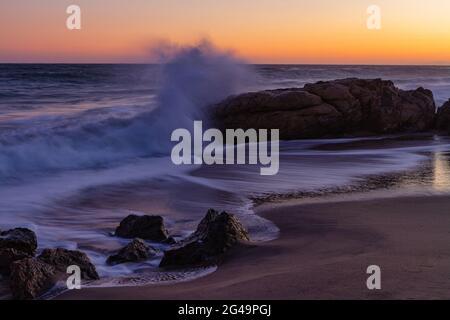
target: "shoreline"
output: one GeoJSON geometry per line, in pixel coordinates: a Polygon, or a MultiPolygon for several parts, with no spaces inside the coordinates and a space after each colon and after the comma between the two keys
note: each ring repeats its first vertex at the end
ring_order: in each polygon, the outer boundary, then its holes
{"type": "MultiPolygon", "coordinates": [[[[305,208],[322,208],[325,214],[329,208],[337,208],[349,204],[348,210],[358,216],[358,206],[362,203],[374,201],[389,202],[397,198],[407,202],[411,199],[434,198],[427,193],[437,186],[435,167],[446,160],[442,157],[436,160],[437,155],[430,151],[426,152],[420,151],[425,157],[412,168],[404,166],[403,170],[382,174],[354,175],[350,183],[341,186],[289,193],[273,193],[267,197],[255,198],[249,197],[253,214],[240,216],[261,219],[281,230],[280,237],[266,243],[257,241],[243,245],[231,253],[213,274],[190,278],[181,275],[180,281],[148,281],[152,277],[145,274],[144,269],[124,277],[104,277],[99,285],[88,286],[81,292],[64,292],[59,295],[43,297],[43,299],[91,299],[106,299],[129,296],[133,299],[146,299],[147,293],[154,299],[186,299],[184,291],[190,292],[190,288],[200,286],[199,291],[207,291],[204,287],[210,288],[221,284],[222,278],[216,278],[215,273],[222,273],[222,269],[232,275],[243,273],[243,278],[233,279],[237,286],[248,281],[247,275],[258,275],[258,270],[248,267],[254,265],[267,265],[264,275],[280,272],[276,260],[286,267],[283,272],[288,272],[292,260],[301,263],[319,258],[327,263],[335,256],[329,254],[325,244],[317,245],[316,251],[326,250],[326,254],[315,256],[305,246],[306,252],[298,252],[298,242],[307,241],[315,245],[316,241],[320,242],[316,232],[323,233],[314,226],[324,224],[321,209],[316,216],[310,216],[304,212],[305,208]],[[282,251],[288,250],[296,253],[289,256],[280,256],[271,250],[274,244],[282,251]],[[408,181],[419,188],[410,188],[408,181]],[[284,241],[285,234],[290,238],[289,242],[284,241]],[[230,265],[235,267],[231,271],[227,271],[230,265]],[[115,292],[121,292],[117,297],[115,292]],[[254,260],[249,258],[250,253],[254,260]],[[425,185],[432,188],[428,190],[425,185]]],[[[155,212],[155,203],[138,195],[147,194],[154,185],[146,183],[135,189],[125,185],[113,186],[84,197],[70,198],[73,202],[66,203],[66,207],[94,208],[102,210],[113,210],[116,215],[123,214],[123,210],[117,210],[116,204],[126,211],[131,209],[138,212],[155,212]],[[128,191],[119,198],[115,196],[112,204],[110,195],[124,190],[128,191]]],[[[220,294],[217,299],[235,299],[277,299],[280,295],[287,299],[309,299],[309,293],[302,295],[284,291],[273,295],[265,293],[260,296],[248,296],[249,292],[243,289],[242,295],[238,293],[227,296],[228,290],[220,294]]],[[[377,225],[382,225],[382,221],[375,226],[362,224],[373,236],[368,239],[361,235],[353,245],[353,250],[368,244],[376,245],[379,240],[377,235],[388,232],[382,228],[378,229],[377,225]]],[[[324,148],[343,150],[364,148],[358,141],[347,141],[344,146],[340,143],[327,143],[324,148]]],[[[395,139],[386,145],[382,138],[371,143],[383,149],[396,148],[403,146],[405,142],[401,139],[395,139]]],[[[214,171],[205,170],[193,173],[193,181],[185,180],[196,184],[195,177],[215,178],[214,171]]],[[[345,243],[350,239],[331,230],[332,243],[345,243]]],[[[297,275],[290,274],[285,277],[294,283],[302,277],[303,270],[297,275]]],[[[223,191],[211,191],[212,199],[224,197],[223,191]]],[[[174,189],[167,190],[187,189],[185,183],[172,183],[174,189]]],[[[218,294],[215,290],[208,294],[197,299],[208,299],[218,294]]],[[[340,220],[333,216],[333,210],[328,218],[339,225],[340,220]]],[[[338,248],[345,258],[348,253],[348,248],[338,248]]],[[[321,279],[321,275],[310,275],[307,279],[321,279]]],[[[115,224],[109,215],[105,217],[109,224],[115,224]]],[[[412,146],[421,149],[421,144],[415,141],[412,146]]],[[[350,235],[357,231],[350,227],[347,231],[350,235]]],[[[348,295],[344,294],[331,297],[339,299],[348,295]]],[[[273,287],[270,292],[277,292],[281,288],[273,287]]],[[[85,249],[100,243],[91,242],[85,249]]],[[[256,286],[255,292],[265,291],[256,286]]],[[[321,294],[311,298],[322,299],[321,294]]],[[[198,196],[198,191],[189,193],[198,196]]],[[[102,229],[106,230],[104,224],[100,224],[102,229]]],[[[250,224],[254,231],[258,228],[250,224]]],[[[173,273],[165,277],[173,278],[173,273]]],[[[195,223],[195,218],[189,217],[195,223]]],[[[403,217],[406,222],[409,217],[403,217]]],[[[438,195],[437,189],[433,192],[438,195]]],[[[279,282],[285,281],[283,277],[279,282]]]]}
{"type": "Polygon", "coordinates": [[[450,282],[446,273],[450,268],[450,218],[445,212],[450,208],[450,196],[415,196],[398,198],[305,204],[285,203],[257,208],[257,214],[275,223],[280,229],[280,238],[267,242],[245,244],[233,250],[215,272],[204,277],[183,283],[129,287],[91,288],[65,292],[55,299],[162,299],[365,299],[450,299],[450,282]],[[380,265],[382,273],[382,291],[369,291],[366,287],[366,267],[375,264],[380,265]]]}
{"type": "MultiPolygon", "coordinates": [[[[317,241],[314,234],[316,223],[321,224],[321,218],[316,222],[317,216],[322,216],[321,212],[316,216],[310,217],[303,212],[304,208],[325,206],[325,213],[328,207],[339,207],[349,203],[351,212],[356,209],[351,206],[356,202],[361,203],[380,200],[386,202],[398,199],[422,199],[430,191],[425,186],[436,187],[435,156],[433,152],[420,151],[427,156],[412,168],[406,166],[403,170],[380,174],[375,173],[363,176],[354,175],[352,182],[338,187],[324,188],[309,192],[273,193],[269,197],[247,198],[252,204],[252,214],[240,217],[252,217],[265,220],[276,229],[281,229],[281,237],[295,225],[296,227],[289,243],[282,243],[280,250],[288,249],[297,253],[286,258],[282,264],[289,265],[292,261],[299,260],[299,262],[311,260],[310,252],[298,252],[296,243],[304,238],[311,243],[317,241]],[[421,188],[408,188],[408,181],[414,181],[415,185],[421,188]],[[282,211],[282,218],[276,213],[282,211]],[[309,226],[312,220],[311,230],[307,230],[309,226]],[[283,214],[286,208],[287,214],[283,214]],[[313,235],[312,239],[307,237],[313,235]]],[[[117,291],[122,293],[116,298],[121,299],[120,295],[130,296],[134,299],[141,299],[139,291],[150,292],[154,287],[177,291],[182,290],[182,294],[167,292],[167,298],[161,297],[159,290],[157,294],[152,295],[152,299],[185,299],[183,292],[192,286],[196,287],[199,280],[202,287],[198,290],[204,291],[203,286],[212,287],[219,282],[214,275],[231,264],[237,266],[229,274],[258,274],[258,270],[249,270],[248,265],[269,263],[267,272],[275,272],[279,267],[273,264],[273,261],[283,260],[266,250],[279,243],[280,238],[262,243],[253,238],[254,242],[242,246],[230,254],[214,273],[197,277],[176,276],[180,281],[148,281],[153,277],[146,274],[142,268],[136,273],[123,277],[104,277],[99,285],[94,284],[79,292],[64,292],[56,296],[56,299],[73,299],[85,299],[85,295],[95,295],[92,299],[109,299],[117,291]],[[255,262],[247,258],[251,252],[255,262]],[[179,285],[186,283],[185,289],[179,289],[179,285]],[[204,285],[201,280],[204,276],[208,279],[204,285]],[[125,292],[121,289],[131,290],[125,292]]],[[[129,186],[124,185],[103,189],[96,194],[91,194],[86,198],[80,197],[67,205],[71,208],[77,207],[77,199],[82,207],[94,207],[98,209],[108,209],[114,211],[115,205],[111,204],[109,195],[118,191],[129,190],[129,186]]],[[[155,212],[155,203],[136,195],[150,192],[144,184],[137,188],[138,192],[128,192],[122,195],[120,200],[116,197],[112,202],[119,204],[122,209],[140,212],[155,212]]],[[[324,149],[333,149],[346,150],[350,147],[363,148],[357,141],[348,141],[343,147],[341,143],[327,143],[324,149]]],[[[387,149],[403,146],[405,142],[401,139],[395,139],[387,144],[382,139],[374,142],[377,146],[387,149]]],[[[213,170],[196,171],[192,176],[215,178],[213,170]]],[[[375,236],[368,240],[360,237],[353,246],[364,245],[368,242],[377,242],[379,238],[375,236]]],[[[382,234],[387,231],[369,225],[365,227],[373,234],[382,234]]],[[[333,233],[333,243],[345,242],[349,239],[333,233]]],[[[277,299],[278,294],[249,297],[253,299],[277,299]]],[[[301,299],[304,297],[287,293],[286,299],[301,299]]],[[[239,294],[233,294],[227,298],[226,293],[218,298],[227,299],[242,296],[239,294]]],[[[327,253],[320,258],[328,263],[329,257],[327,253]]],[[[187,189],[184,183],[175,186],[175,190],[183,185],[183,189],[187,189]]],[[[242,298],[247,299],[248,292],[244,290],[242,298]]],[[[235,280],[239,283],[248,281],[244,278],[235,280]]],[[[212,195],[223,197],[221,193],[213,192],[212,195]]],[[[420,147],[420,143],[414,142],[412,147],[420,147]]],[[[317,250],[327,249],[325,245],[319,246],[317,250]]],[[[352,234],[356,231],[349,227],[348,233],[352,234]]],[[[197,299],[209,299],[209,294],[197,299]]],[[[331,214],[329,218],[340,222],[331,214]]],[[[42,297],[49,300],[55,296],[42,297]]],[[[173,278],[173,273],[164,277],[173,278]]],[[[319,275],[310,278],[320,279],[319,275]]],[[[150,273],[159,274],[158,270],[150,273]]],[[[255,292],[262,292],[257,287],[255,292]]],[[[218,294],[211,291],[211,296],[218,294]]],[[[312,298],[320,299],[320,295],[312,298]]],[[[274,292],[281,289],[273,288],[274,292]]],[[[195,178],[190,182],[195,184],[195,178]]],[[[108,221],[114,221],[108,216],[108,221]]],[[[250,224],[255,232],[255,226],[250,224]]],[[[439,192],[433,191],[438,196],[439,192]]],[[[195,223],[195,218],[190,218],[195,223]]],[[[293,282],[297,279],[294,275],[293,282]]],[[[340,299],[339,295],[334,298],[340,299]]],[[[445,161],[442,157],[441,162],[445,161]]]]}
{"type": "MultiPolygon", "coordinates": [[[[99,268],[104,267],[103,255],[108,254],[114,247],[126,242],[119,239],[110,237],[110,233],[126,212],[137,212],[142,213],[155,212],[165,214],[169,208],[164,202],[174,200],[170,197],[177,194],[177,190],[184,192],[184,199],[189,201],[209,199],[205,203],[208,208],[214,208],[218,200],[230,207],[217,206],[221,209],[237,214],[247,226],[257,247],[262,239],[269,240],[276,237],[267,235],[267,231],[278,233],[279,228],[273,223],[260,214],[254,214],[255,210],[261,211],[259,204],[264,201],[263,207],[272,204],[270,200],[275,200],[276,205],[280,199],[284,205],[287,197],[290,201],[307,202],[340,202],[355,198],[373,198],[374,190],[381,191],[381,196],[386,196],[386,187],[402,187],[403,178],[413,177],[413,180],[422,181],[424,177],[433,177],[433,163],[417,163],[414,170],[403,164],[404,170],[392,173],[361,175],[354,175],[349,181],[354,181],[339,187],[318,189],[314,192],[276,193],[274,189],[267,184],[266,189],[271,190],[273,199],[262,197],[259,203],[257,198],[247,197],[236,197],[236,194],[231,192],[224,194],[223,189],[215,189],[200,179],[204,178],[213,180],[222,178],[212,168],[198,169],[179,180],[159,180],[157,186],[149,182],[129,182],[125,184],[116,184],[106,185],[94,191],[89,189],[83,190],[76,195],[55,202],[54,207],[64,209],[58,211],[58,217],[78,211],[86,217],[100,212],[99,223],[88,227],[88,231],[96,232],[100,230],[95,239],[91,237],[89,241],[82,241],[77,249],[92,252],[97,249],[99,254],[94,255],[94,264],[99,268]],[[148,193],[155,195],[155,191],[164,196],[148,198],[148,193]],[[208,197],[198,191],[199,186],[208,192],[208,197]],[[247,200],[252,210],[242,209],[246,207],[247,200]],[[186,183],[194,184],[192,188],[186,187],[186,183]],[[416,174],[423,177],[417,179],[416,174]],[[258,238],[253,237],[258,234],[258,238]]],[[[142,264],[130,264],[123,267],[135,269],[133,273],[120,275],[114,270],[103,271],[102,280],[99,286],[95,283],[89,287],[116,288],[122,286],[137,287],[161,281],[161,286],[174,284],[163,279],[174,277],[173,273],[166,275],[166,271],[150,270],[157,267],[153,261],[146,261],[146,267],[142,264]],[[163,274],[162,281],[159,273],[163,274]],[[151,277],[148,273],[155,274],[151,277]]],[[[170,210],[171,217],[167,222],[172,235],[183,237],[183,230],[191,230],[180,228],[179,220],[185,226],[194,228],[198,221],[196,217],[204,211],[193,208],[198,206],[198,202],[188,211],[185,200],[183,210],[170,210]]],[[[177,273],[175,277],[187,281],[193,280],[189,274],[185,280],[185,273],[177,273]]],[[[328,147],[339,148],[343,141],[335,143],[327,142],[328,147]]],[[[52,219],[54,211],[48,211],[47,215],[52,219]]],[[[239,181],[240,175],[235,173],[234,180],[239,181]]],[[[395,147],[404,142],[393,141],[395,147]]],[[[296,165],[295,158],[287,160],[296,165]]],[[[321,164],[326,167],[329,162],[325,160],[321,164]]],[[[256,188],[261,189],[259,183],[256,188]]],[[[47,295],[44,299],[52,297],[47,295]]],[[[390,142],[387,147],[392,147],[390,142]]]]}

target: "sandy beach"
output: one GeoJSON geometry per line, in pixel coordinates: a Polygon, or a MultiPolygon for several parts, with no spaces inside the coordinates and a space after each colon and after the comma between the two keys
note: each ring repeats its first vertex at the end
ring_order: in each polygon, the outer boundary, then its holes
{"type": "Polygon", "coordinates": [[[280,204],[261,205],[257,213],[274,222],[280,229],[280,237],[273,241],[242,246],[227,256],[225,261],[214,274],[193,281],[171,285],[155,285],[140,287],[94,288],[71,291],[61,295],[56,299],[446,299],[450,298],[450,217],[448,213],[450,198],[446,196],[429,196],[328,203],[300,204],[287,201],[280,204]],[[382,290],[370,292],[366,287],[367,267],[374,264],[381,266],[382,290]]]}

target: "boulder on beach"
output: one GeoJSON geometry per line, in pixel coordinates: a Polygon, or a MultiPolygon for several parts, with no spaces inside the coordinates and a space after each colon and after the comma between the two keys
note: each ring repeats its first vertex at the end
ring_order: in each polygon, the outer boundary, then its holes
{"type": "Polygon", "coordinates": [[[439,131],[449,134],[450,132],[450,98],[444,105],[439,108],[437,113],[436,120],[436,129],[439,131]]]}
{"type": "Polygon", "coordinates": [[[91,280],[99,279],[95,266],[91,262],[85,253],[78,251],[62,249],[44,249],[38,257],[34,257],[38,246],[36,236],[34,232],[25,228],[17,228],[6,231],[0,232],[0,273],[7,276],[11,291],[15,299],[35,299],[56,284],[57,280],[67,279],[67,268],[72,265],[77,265],[81,270],[81,275],[82,279],[91,280]]]}
{"type": "Polygon", "coordinates": [[[123,248],[119,250],[117,254],[109,256],[106,262],[110,265],[115,265],[128,262],[137,262],[144,261],[155,255],[156,251],[145,243],[142,239],[136,238],[123,248]]]}
{"type": "Polygon", "coordinates": [[[39,260],[55,268],[58,272],[66,273],[68,266],[75,265],[79,267],[81,271],[81,275],[82,279],[91,280],[95,280],[99,279],[99,276],[94,265],[91,262],[88,256],[84,253],[80,251],[59,248],[55,249],[45,249],[38,257],[39,260]]]}
{"type": "Polygon", "coordinates": [[[404,133],[409,133],[425,131],[433,128],[436,109],[432,92],[421,87],[415,90],[401,90],[394,86],[393,82],[379,79],[361,79],[351,78],[306,84],[303,88],[297,88],[270,90],[233,96],[214,106],[213,120],[220,129],[279,129],[281,139],[293,139],[331,137],[349,135],[404,133]]]}
{"type": "Polygon", "coordinates": [[[82,252],[63,249],[46,249],[36,258],[30,257],[26,257],[11,263],[9,267],[10,271],[9,281],[12,294],[15,299],[26,300],[37,298],[53,287],[58,281],[66,279],[68,275],[66,274],[67,268],[72,265],[77,265],[81,270],[81,279],[92,280],[100,279],[94,266],[90,261],[86,254],[82,252]]]}
{"type": "Polygon", "coordinates": [[[210,209],[198,226],[195,232],[186,239],[173,248],[164,252],[164,256],[159,267],[180,267],[205,266],[217,263],[221,255],[237,244],[242,241],[249,241],[249,237],[246,230],[235,216],[226,212],[219,213],[217,210],[210,209]]]}
{"type": "Polygon", "coordinates": [[[37,240],[36,236],[34,232],[28,229],[24,228],[16,228],[6,231],[0,232],[0,249],[14,249],[18,251],[22,252],[28,255],[32,256],[35,254],[37,247],[37,240]]]}
{"type": "Polygon", "coordinates": [[[132,239],[135,238],[140,238],[146,240],[161,242],[166,240],[168,237],[168,233],[164,225],[163,217],[159,216],[154,216],[148,215],[140,216],[134,215],[130,215],[121,221],[120,225],[116,228],[115,235],[119,237],[132,239]]]}
{"type": "Polygon", "coordinates": [[[7,275],[10,273],[10,267],[13,262],[27,258],[33,257],[29,254],[25,252],[18,250],[14,248],[3,248],[1,249],[0,250],[0,274],[7,275]]]}
{"type": "Polygon", "coordinates": [[[23,300],[28,300],[37,298],[54,285],[57,271],[54,267],[36,258],[27,258],[15,262],[11,264],[10,285],[11,291],[14,299],[23,300]]]}

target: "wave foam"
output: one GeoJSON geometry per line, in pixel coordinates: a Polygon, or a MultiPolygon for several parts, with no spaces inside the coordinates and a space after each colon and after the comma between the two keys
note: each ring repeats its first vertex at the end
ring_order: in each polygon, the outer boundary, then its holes
{"type": "Polygon", "coordinates": [[[156,101],[156,107],[150,103],[147,108],[143,108],[131,117],[118,112],[105,116],[105,110],[91,110],[73,117],[51,118],[47,121],[34,123],[30,121],[28,126],[4,132],[0,135],[0,178],[15,178],[25,173],[29,174],[55,171],[102,167],[121,164],[131,159],[168,154],[171,145],[170,134],[175,128],[191,128],[193,120],[206,120],[205,107],[239,91],[244,80],[249,74],[244,66],[230,54],[221,52],[205,42],[197,46],[178,49],[172,54],[171,58],[162,65],[162,74],[163,80],[156,101]]]}

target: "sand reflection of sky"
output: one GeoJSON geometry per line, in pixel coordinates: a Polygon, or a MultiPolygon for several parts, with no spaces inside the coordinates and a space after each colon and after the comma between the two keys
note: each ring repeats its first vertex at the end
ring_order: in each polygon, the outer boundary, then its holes
{"type": "Polygon", "coordinates": [[[450,170],[450,166],[449,161],[448,154],[441,152],[437,152],[434,154],[433,171],[433,181],[432,183],[435,190],[442,191],[446,191],[450,190],[449,176],[450,170]]]}

